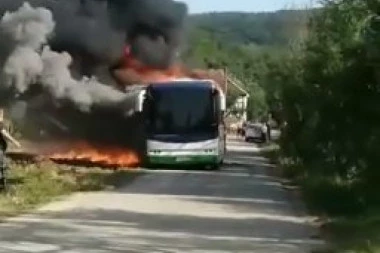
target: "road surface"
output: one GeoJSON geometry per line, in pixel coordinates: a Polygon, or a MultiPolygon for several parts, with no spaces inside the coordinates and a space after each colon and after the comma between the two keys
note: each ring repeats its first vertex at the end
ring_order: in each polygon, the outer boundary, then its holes
{"type": "Polygon", "coordinates": [[[63,253],[144,252],[203,252],[222,253],[226,252],[285,253],[311,252],[311,248],[318,248],[323,243],[316,238],[317,229],[312,226],[308,217],[304,216],[301,205],[290,193],[283,189],[275,176],[269,176],[273,166],[265,159],[259,156],[255,146],[236,140],[229,140],[227,163],[220,171],[154,171],[148,172],[131,183],[114,191],[76,194],[56,203],[52,203],[44,207],[36,214],[14,218],[0,225],[0,252],[59,252],[63,253]]]}

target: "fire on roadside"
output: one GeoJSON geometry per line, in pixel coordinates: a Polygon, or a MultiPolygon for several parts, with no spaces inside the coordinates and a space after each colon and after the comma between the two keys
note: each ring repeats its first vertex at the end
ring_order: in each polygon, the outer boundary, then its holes
{"type": "Polygon", "coordinates": [[[125,148],[96,144],[91,144],[85,141],[79,141],[73,142],[56,144],[48,150],[44,152],[44,156],[55,162],[68,163],[84,164],[88,165],[105,167],[130,168],[136,167],[140,164],[140,160],[138,154],[131,150],[125,148]]]}
{"type": "MultiPolygon", "coordinates": [[[[107,167],[123,167],[127,168],[136,167],[141,163],[137,152],[120,147],[97,145],[84,141],[78,141],[64,144],[59,142],[55,145],[58,149],[51,149],[46,153],[45,151],[45,157],[55,162],[70,163],[77,163],[107,167]]],[[[143,64],[132,55],[128,47],[126,46],[121,66],[114,70],[114,78],[122,85],[127,85],[137,83],[161,82],[170,81],[181,78],[204,79],[213,79],[220,85],[224,84],[224,73],[219,71],[199,70],[189,70],[180,64],[174,64],[165,69],[156,69],[143,64]]]]}

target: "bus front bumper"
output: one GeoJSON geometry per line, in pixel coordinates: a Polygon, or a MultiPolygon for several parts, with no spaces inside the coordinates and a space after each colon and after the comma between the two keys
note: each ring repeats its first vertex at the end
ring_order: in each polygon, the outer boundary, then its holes
{"type": "Polygon", "coordinates": [[[168,155],[148,155],[148,163],[152,164],[163,165],[175,165],[179,164],[184,165],[190,165],[195,164],[193,165],[204,164],[214,164],[218,163],[218,156],[216,155],[172,155],[174,156],[168,155]]]}
{"type": "Polygon", "coordinates": [[[164,165],[202,165],[217,164],[221,158],[219,154],[218,143],[218,139],[205,140],[205,141],[185,143],[177,143],[163,142],[148,140],[147,161],[149,164],[164,165]]]}

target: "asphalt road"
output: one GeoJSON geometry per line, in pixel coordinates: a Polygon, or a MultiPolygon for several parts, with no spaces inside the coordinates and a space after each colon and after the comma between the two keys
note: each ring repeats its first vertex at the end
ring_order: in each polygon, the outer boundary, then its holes
{"type": "Polygon", "coordinates": [[[270,176],[273,166],[265,159],[259,156],[255,147],[236,140],[230,140],[228,157],[222,171],[154,171],[148,172],[131,183],[114,191],[76,194],[61,201],[47,205],[36,214],[14,218],[0,225],[0,252],[59,252],[63,253],[138,252],[210,252],[214,253],[235,252],[276,253],[276,252],[293,253],[311,252],[311,248],[319,248],[323,243],[317,239],[313,239],[318,231],[310,223],[310,217],[305,216],[301,205],[292,194],[284,190],[276,177],[270,176]]]}

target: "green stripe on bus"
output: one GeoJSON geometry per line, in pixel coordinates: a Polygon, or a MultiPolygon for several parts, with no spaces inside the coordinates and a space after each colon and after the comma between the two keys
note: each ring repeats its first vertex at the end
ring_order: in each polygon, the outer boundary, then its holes
{"type": "Polygon", "coordinates": [[[149,163],[156,164],[164,164],[168,165],[173,164],[201,164],[205,163],[206,164],[212,163],[216,163],[219,161],[219,157],[214,155],[190,155],[188,156],[148,156],[149,163]]]}

